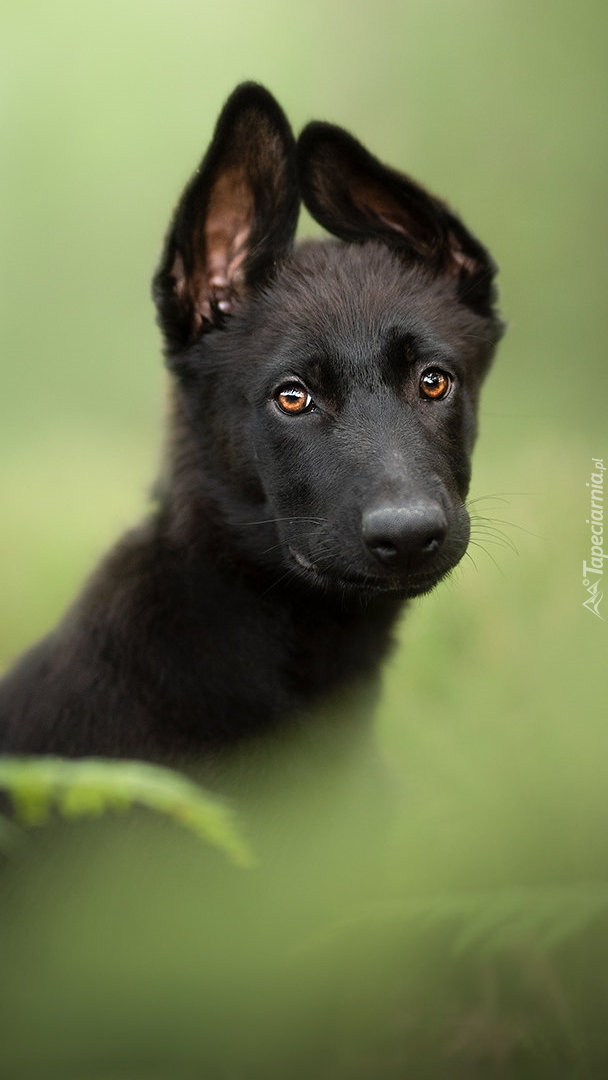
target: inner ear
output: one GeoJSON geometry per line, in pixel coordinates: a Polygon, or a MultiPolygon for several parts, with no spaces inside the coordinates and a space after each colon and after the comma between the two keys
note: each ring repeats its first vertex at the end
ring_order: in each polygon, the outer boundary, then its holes
{"type": "Polygon", "coordinates": [[[367,231],[380,232],[394,243],[403,244],[423,259],[432,260],[439,257],[445,243],[445,231],[441,220],[428,200],[405,177],[395,176],[387,169],[382,177],[368,176],[353,177],[347,184],[348,200],[344,198],[346,191],[342,191],[341,203],[361,212],[363,216],[362,223],[367,231]]]}
{"type": "Polygon", "coordinates": [[[206,211],[192,237],[191,249],[194,256],[187,273],[182,252],[176,251],[171,272],[174,278],[176,292],[189,309],[193,335],[206,323],[217,321],[218,312],[224,315],[232,313],[236,299],[245,287],[245,263],[248,253],[255,211],[253,194],[243,168],[233,168],[221,173],[210,189],[206,211]]]}
{"type": "Polygon", "coordinates": [[[230,289],[238,292],[244,283],[244,266],[255,212],[253,194],[247,183],[242,169],[235,169],[219,177],[212,190],[209,202],[206,229],[206,248],[210,290],[215,296],[219,308],[225,312],[230,310],[231,302],[230,289]]]}

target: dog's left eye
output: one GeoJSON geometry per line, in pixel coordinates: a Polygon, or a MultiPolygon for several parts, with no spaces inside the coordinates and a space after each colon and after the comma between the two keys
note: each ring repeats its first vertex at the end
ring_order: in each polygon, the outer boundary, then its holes
{"type": "Polygon", "coordinates": [[[438,369],[429,369],[422,374],[419,383],[420,393],[424,397],[434,400],[439,400],[446,397],[451,388],[453,380],[450,375],[443,371],[438,369]]]}
{"type": "Polygon", "coordinates": [[[291,415],[300,414],[311,410],[314,406],[314,402],[311,396],[304,386],[296,382],[285,384],[277,389],[274,396],[277,404],[282,411],[291,415]]]}

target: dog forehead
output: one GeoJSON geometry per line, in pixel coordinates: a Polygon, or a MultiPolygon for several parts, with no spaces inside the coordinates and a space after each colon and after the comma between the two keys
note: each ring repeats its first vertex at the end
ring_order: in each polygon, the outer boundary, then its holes
{"type": "Polygon", "coordinates": [[[280,272],[272,288],[271,319],[273,315],[283,334],[306,349],[323,352],[346,354],[354,360],[358,357],[363,362],[384,347],[387,341],[398,333],[411,339],[446,341],[454,329],[454,309],[458,308],[452,288],[436,280],[419,265],[407,265],[385,245],[377,242],[358,244],[325,241],[303,243],[280,272]],[[452,317],[446,318],[448,308],[452,317]]]}

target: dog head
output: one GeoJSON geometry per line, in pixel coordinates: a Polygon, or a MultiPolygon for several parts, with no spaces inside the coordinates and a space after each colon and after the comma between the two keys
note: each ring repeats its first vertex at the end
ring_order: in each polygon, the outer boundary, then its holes
{"type": "Polygon", "coordinates": [[[210,149],[177,208],[153,287],[170,369],[175,375],[177,410],[172,498],[178,489],[182,513],[203,532],[220,520],[224,547],[239,550],[239,562],[301,586],[338,593],[416,595],[427,591],[459,562],[468,545],[469,523],[465,506],[479,390],[503,328],[494,311],[494,264],[484,248],[444,204],[402,174],[382,165],[342,128],[318,123],[307,125],[296,146],[279,104],[260,86],[245,83],[234,92],[221,114],[210,149]],[[293,246],[300,199],[334,238],[293,246]]]}

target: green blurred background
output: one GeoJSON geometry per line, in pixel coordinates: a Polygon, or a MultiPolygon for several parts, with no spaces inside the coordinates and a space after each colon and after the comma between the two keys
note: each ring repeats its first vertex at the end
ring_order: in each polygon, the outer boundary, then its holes
{"type": "Polygon", "coordinates": [[[606,820],[606,623],[583,608],[582,560],[589,555],[587,487],[592,457],[607,457],[605,344],[606,7],[593,1],[528,4],[520,0],[325,2],[138,0],[23,2],[4,6],[0,78],[3,89],[3,237],[0,546],[0,660],[4,663],[53,623],[99,554],[141,512],[160,454],[165,385],[148,285],[172,206],[207,144],[219,107],[238,80],[255,77],[278,95],[297,131],[310,117],[331,119],[351,129],[381,158],[405,170],[449,201],[490,247],[501,267],[502,308],[510,326],[485,392],[472,495],[479,515],[471,553],[448,586],[413,606],[403,626],[403,647],[390,664],[380,729],[387,750],[426,791],[429,827],[463,874],[479,873],[480,832],[497,874],[508,849],[533,868],[548,859],[547,835],[556,839],[558,860],[591,842],[598,813],[606,820]]]}
{"type": "Polygon", "coordinates": [[[501,267],[502,310],[510,326],[484,395],[473,482],[474,544],[450,583],[411,607],[403,625],[401,646],[389,665],[378,732],[407,799],[395,835],[412,895],[584,883],[606,877],[608,824],[607,645],[608,598],[599,618],[583,608],[582,561],[589,556],[588,487],[592,456],[608,459],[605,308],[606,59],[608,8],[595,0],[528,3],[523,0],[225,0],[221,4],[200,0],[6,0],[2,20],[2,375],[0,399],[0,666],[52,625],[100,554],[142,512],[160,455],[166,390],[148,285],[173,204],[207,144],[222,101],[241,79],[258,79],[278,97],[297,131],[309,118],[328,119],[351,129],[373,152],[446,198],[490,248],[501,267]]]}

